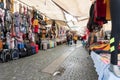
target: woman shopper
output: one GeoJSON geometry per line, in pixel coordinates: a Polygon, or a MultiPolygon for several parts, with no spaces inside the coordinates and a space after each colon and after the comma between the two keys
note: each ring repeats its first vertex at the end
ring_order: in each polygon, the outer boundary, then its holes
{"type": "Polygon", "coordinates": [[[73,38],[75,46],[76,46],[78,38],[79,37],[75,34],[73,38]]]}

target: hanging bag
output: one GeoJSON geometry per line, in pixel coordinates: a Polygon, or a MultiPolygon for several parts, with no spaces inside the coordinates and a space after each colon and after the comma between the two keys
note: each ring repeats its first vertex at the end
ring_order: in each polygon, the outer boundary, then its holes
{"type": "Polygon", "coordinates": [[[12,60],[20,59],[19,58],[19,50],[17,49],[13,49],[11,50],[12,60]]]}
{"type": "Polygon", "coordinates": [[[0,0],[0,8],[3,9],[4,9],[4,1],[2,0],[0,0]]]}
{"type": "Polygon", "coordinates": [[[7,62],[11,60],[12,59],[11,55],[10,50],[6,49],[7,50],[3,50],[5,62],[7,62]]]}
{"type": "Polygon", "coordinates": [[[27,52],[25,48],[23,48],[19,50],[19,56],[20,58],[25,57],[27,56],[27,52]]]}
{"type": "Polygon", "coordinates": [[[33,54],[31,45],[29,44],[25,44],[25,47],[27,52],[27,56],[29,56],[33,54]]]}

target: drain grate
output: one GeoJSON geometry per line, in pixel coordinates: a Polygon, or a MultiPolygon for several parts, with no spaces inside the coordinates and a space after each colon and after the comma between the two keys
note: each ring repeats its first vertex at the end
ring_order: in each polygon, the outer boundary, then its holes
{"type": "Polygon", "coordinates": [[[66,68],[60,67],[58,70],[53,73],[53,76],[60,76],[64,73],[65,69],[66,68]]]}

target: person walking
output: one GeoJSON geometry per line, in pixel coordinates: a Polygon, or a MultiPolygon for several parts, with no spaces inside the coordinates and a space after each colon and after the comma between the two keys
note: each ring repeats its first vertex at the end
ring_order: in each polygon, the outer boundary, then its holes
{"type": "Polygon", "coordinates": [[[69,31],[68,33],[67,31],[66,36],[67,45],[69,45],[69,31]]]}
{"type": "Polygon", "coordinates": [[[78,38],[79,37],[75,34],[73,38],[75,46],[76,46],[78,38]]]}
{"type": "Polygon", "coordinates": [[[82,35],[82,44],[84,48],[86,44],[86,37],[87,37],[85,33],[83,37],[82,35]]]}
{"type": "Polygon", "coordinates": [[[73,37],[72,33],[70,33],[69,38],[69,44],[72,45],[72,41],[73,37]]]}

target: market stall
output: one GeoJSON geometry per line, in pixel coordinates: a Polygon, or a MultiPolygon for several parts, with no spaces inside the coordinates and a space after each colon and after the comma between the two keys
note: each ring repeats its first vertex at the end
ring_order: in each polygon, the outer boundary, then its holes
{"type": "MultiPolygon", "coordinates": [[[[97,74],[99,75],[98,80],[120,80],[120,78],[116,76],[113,72],[111,72],[109,68],[110,68],[110,54],[103,53],[99,55],[93,51],[91,53],[91,57],[94,63],[94,66],[96,69],[97,74]]],[[[119,62],[120,58],[120,55],[117,56],[119,56],[118,63],[119,67],[120,65],[120,60],[119,62]]]]}
{"type": "MultiPolygon", "coordinates": [[[[60,42],[62,42],[63,36],[63,35],[65,36],[66,29],[62,26],[66,26],[63,15],[61,13],[62,13],[60,9],[58,9],[58,11],[61,15],[62,17],[59,18],[58,16],[50,18],[54,14],[49,14],[49,12],[48,11],[49,16],[46,14],[41,13],[39,9],[34,5],[32,7],[32,3],[30,6],[30,3],[26,3],[26,1],[16,0],[1,0],[0,3],[0,60],[3,62],[8,62],[6,61],[17,59],[28,56],[38,53],[40,49],[43,50],[44,50],[56,47],[57,45],[57,38],[60,37],[60,42]],[[45,27],[50,24],[50,28],[45,27]],[[51,21],[51,23],[47,22],[50,21],[51,21]],[[58,27],[61,26],[63,27],[58,27]]],[[[50,6],[56,6],[50,1],[51,4],[48,5],[50,6]]],[[[54,8],[50,8],[50,10],[52,9],[56,9],[55,7],[54,8]]],[[[44,6],[42,3],[42,2],[40,3],[44,6]]],[[[58,8],[57,5],[56,7],[58,8]]]]}
{"type": "Polygon", "coordinates": [[[120,14],[119,16],[120,11],[118,9],[120,2],[117,0],[116,1],[110,0],[97,0],[91,5],[90,12],[90,17],[88,22],[87,27],[91,33],[89,39],[88,37],[88,41],[89,51],[93,51],[95,52],[90,52],[93,60],[95,64],[95,66],[99,76],[100,76],[100,80],[112,80],[114,76],[114,79],[117,80],[118,80],[120,76],[119,61],[119,54],[120,50],[119,45],[119,37],[120,39],[119,34],[120,34],[119,31],[120,27],[119,29],[120,23],[119,25],[120,16],[119,18],[120,14]],[[109,22],[107,21],[110,21],[111,19],[112,26],[111,31],[109,36],[107,36],[107,31],[105,34],[102,29],[104,23],[105,24],[109,22]],[[97,42],[96,38],[99,36],[96,37],[97,36],[93,33],[99,32],[97,31],[101,31],[101,32],[104,37],[104,38],[101,39],[102,35],[97,42]],[[108,39],[108,41],[106,42],[102,41],[105,40],[108,39]],[[98,65],[102,67],[99,67],[99,71],[97,67],[98,65]],[[96,55],[96,58],[93,58],[95,57],[96,55]],[[107,71],[108,73],[105,72],[107,71]],[[107,66],[106,64],[107,62],[107,66]],[[106,56],[103,56],[104,55],[106,56]],[[95,60],[96,59],[96,62],[95,60]]]}

